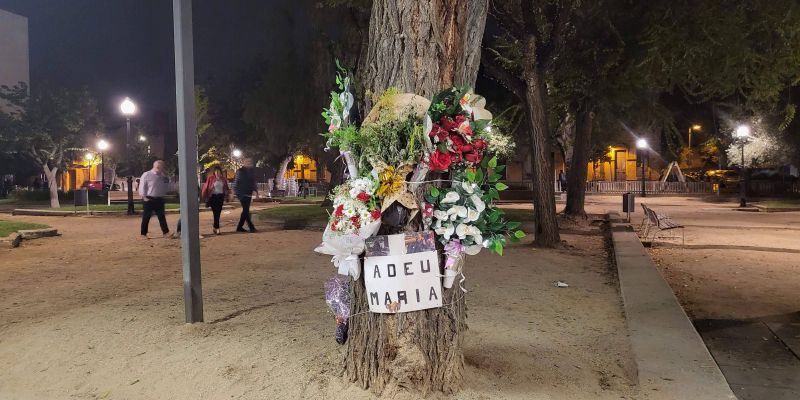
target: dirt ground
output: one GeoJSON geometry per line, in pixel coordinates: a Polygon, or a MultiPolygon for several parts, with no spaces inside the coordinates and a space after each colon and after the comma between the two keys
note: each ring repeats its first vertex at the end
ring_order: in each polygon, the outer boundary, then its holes
{"type": "MultiPolygon", "coordinates": [[[[0,251],[0,399],[28,400],[67,399],[368,399],[374,396],[344,381],[339,374],[343,348],[334,343],[334,322],[323,300],[322,283],[334,273],[328,258],[311,251],[320,239],[320,232],[291,231],[230,234],[202,239],[205,323],[188,325],[183,322],[182,282],[178,240],[138,238],[138,219],[125,217],[24,217],[29,221],[46,223],[58,228],[64,236],[26,242],[19,248],[0,251]]],[[[468,259],[466,269],[470,328],[465,346],[467,368],[464,388],[454,399],[639,399],[629,377],[632,363],[617,286],[600,236],[563,235],[569,246],[561,250],[535,250],[527,246],[510,247],[503,258],[485,253],[468,259]],[[558,289],[551,284],[560,279],[571,287],[558,289]]],[[[231,232],[237,211],[223,216],[223,231],[231,232]]],[[[209,213],[201,214],[204,232],[210,231],[209,213]]],[[[414,394],[400,394],[394,398],[415,398],[414,394]]],[[[171,215],[170,226],[175,226],[177,215],[171,215]]]]}
{"type": "MultiPolygon", "coordinates": [[[[643,219],[639,202],[644,202],[659,212],[672,216],[674,220],[686,226],[685,231],[686,246],[680,246],[681,239],[660,239],[649,251],[689,315],[694,319],[726,319],[739,320],[789,314],[800,311],[800,230],[800,212],[782,212],[772,213],[735,211],[736,202],[718,203],[695,197],[656,197],[643,199],[637,197],[637,211],[631,219],[637,224],[643,219]]],[[[620,212],[621,197],[589,196],[587,209],[597,213],[604,209],[620,212]]],[[[680,235],[679,231],[668,235],[680,235]]]]}

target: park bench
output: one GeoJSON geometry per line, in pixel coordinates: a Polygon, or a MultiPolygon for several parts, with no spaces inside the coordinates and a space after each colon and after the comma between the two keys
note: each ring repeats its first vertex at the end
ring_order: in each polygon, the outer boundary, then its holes
{"type": "MultiPolygon", "coordinates": [[[[107,204],[110,205],[116,203],[127,203],[127,191],[107,191],[107,204]]],[[[136,193],[134,193],[134,201],[135,203],[140,201],[136,193]]]]}
{"type": "MultiPolygon", "coordinates": [[[[684,226],[673,221],[672,218],[664,214],[660,214],[643,204],[641,204],[644,212],[644,216],[640,228],[641,236],[646,239],[650,238],[651,243],[655,241],[663,233],[677,229],[681,230],[682,245],[685,245],[685,237],[684,226]]],[[[677,238],[677,236],[672,236],[672,238],[677,238]]]]}

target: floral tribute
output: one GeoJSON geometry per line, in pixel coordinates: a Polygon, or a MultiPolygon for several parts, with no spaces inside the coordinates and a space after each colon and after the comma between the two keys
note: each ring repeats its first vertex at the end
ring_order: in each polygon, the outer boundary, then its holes
{"type": "Polygon", "coordinates": [[[331,92],[331,105],[323,114],[328,127],[326,148],[338,148],[347,165],[349,179],[332,191],[333,208],[321,244],[315,251],[331,255],[340,275],[359,279],[361,274],[360,258],[365,251],[365,239],[373,235],[433,231],[445,262],[442,273],[445,288],[452,287],[455,277],[462,273],[466,255],[474,255],[485,249],[501,255],[505,246],[524,237],[518,222],[507,221],[502,210],[496,207],[495,202],[507,186],[500,181],[504,166],[498,164],[497,155],[507,156],[513,149],[512,138],[492,128],[492,116],[485,108],[485,99],[473,93],[469,87],[450,88],[435,95],[432,100],[390,88],[377,100],[359,128],[349,123],[349,111],[353,103],[349,90],[350,80],[340,66],[336,81],[339,92],[331,92]]]}

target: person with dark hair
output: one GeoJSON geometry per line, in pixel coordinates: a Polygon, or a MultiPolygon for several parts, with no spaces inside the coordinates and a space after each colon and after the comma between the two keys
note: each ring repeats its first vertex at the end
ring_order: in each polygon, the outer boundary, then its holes
{"type": "Polygon", "coordinates": [[[237,170],[235,178],[235,188],[236,196],[238,197],[242,207],[242,211],[236,232],[247,232],[243,227],[246,221],[249,228],[249,232],[255,232],[256,230],[251,218],[250,209],[253,193],[257,193],[257,188],[256,184],[252,158],[244,158],[242,167],[237,170]]]}
{"type": "Polygon", "coordinates": [[[201,190],[201,200],[205,201],[207,206],[212,209],[213,217],[213,233],[219,235],[220,233],[220,217],[225,199],[229,192],[229,188],[228,183],[219,166],[214,166],[211,174],[209,174],[201,190]]]}

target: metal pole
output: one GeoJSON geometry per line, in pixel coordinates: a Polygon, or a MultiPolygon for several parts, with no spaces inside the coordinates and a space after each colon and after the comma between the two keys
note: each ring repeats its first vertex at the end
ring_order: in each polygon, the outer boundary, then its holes
{"type": "Polygon", "coordinates": [[[647,153],[647,149],[643,149],[642,152],[642,158],[641,162],[642,168],[642,182],[641,195],[642,197],[646,197],[645,183],[645,162],[647,153]]]}
{"type": "Polygon", "coordinates": [[[181,243],[183,266],[184,297],[185,307],[185,319],[187,323],[203,322],[203,310],[198,215],[199,210],[197,172],[197,144],[194,95],[193,44],[191,0],[173,0],[174,41],[175,53],[177,129],[178,139],[180,216],[182,228],[181,243]]]}
{"type": "Polygon", "coordinates": [[[692,136],[692,132],[693,128],[691,126],[688,131],[688,148],[691,149],[692,136]]]}
{"type": "Polygon", "coordinates": [[[127,175],[127,215],[135,215],[133,200],[133,190],[132,188],[133,180],[131,164],[130,141],[130,133],[131,129],[130,122],[130,117],[126,117],[126,155],[128,172],[127,175]]]}
{"type": "Polygon", "coordinates": [[[740,207],[747,207],[746,197],[745,176],[745,169],[744,146],[744,140],[742,140],[740,145],[741,155],[740,178],[740,207]]]}
{"type": "Polygon", "coordinates": [[[105,192],[105,180],[104,161],[104,153],[102,152],[100,153],[101,157],[101,193],[105,192]]]}

